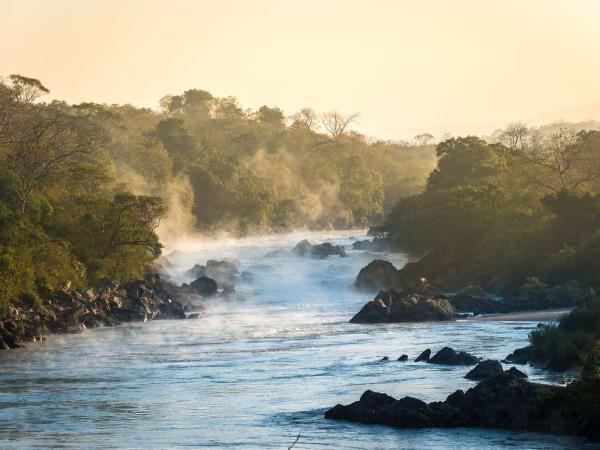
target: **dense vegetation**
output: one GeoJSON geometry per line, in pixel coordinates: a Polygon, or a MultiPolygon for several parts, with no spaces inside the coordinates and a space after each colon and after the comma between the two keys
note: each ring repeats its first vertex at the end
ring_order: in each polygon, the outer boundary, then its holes
{"type": "Polygon", "coordinates": [[[217,98],[205,91],[190,90],[181,95],[163,97],[160,112],[125,105],[69,104],[60,101],[42,102],[49,90],[38,80],[12,74],[0,84],[0,311],[14,301],[30,303],[67,284],[80,287],[139,277],[161,250],[160,236],[194,230],[225,230],[241,233],[283,230],[294,227],[345,227],[370,224],[382,217],[401,197],[419,192],[435,163],[434,148],[425,135],[419,137],[420,145],[372,141],[348,129],[357,116],[344,116],[335,112],[318,115],[307,107],[288,119],[279,108],[262,107],[256,111],[244,110],[233,97],[217,98]]]}
{"type": "MultiPolygon", "coordinates": [[[[584,300],[581,305],[562,318],[558,323],[543,324],[530,334],[530,340],[534,348],[536,361],[550,361],[550,368],[563,369],[578,365],[585,366],[589,358],[595,354],[600,348],[600,300],[594,295],[584,300]]],[[[600,368],[599,359],[595,365],[600,368]]]]}
{"type": "Polygon", "coordinates": [[[496,143],[489,143],[472,136],[446,140],[437,146],[438,166],[431,174],[423,192],[401,200],[387,218],[383,228],[399,245],[425,255],[416,267],[422,274],[441,287],[453,289],[470,284],[479,284],[492,291],[528,297],[536,295],[552,304],[552,298],[580,295],[586,287],[598,286],[600,270],[597,254],[600,250],[600,131],[575,131],[565,128],[545,136],[517,123],[505,129],[496,143]]]}

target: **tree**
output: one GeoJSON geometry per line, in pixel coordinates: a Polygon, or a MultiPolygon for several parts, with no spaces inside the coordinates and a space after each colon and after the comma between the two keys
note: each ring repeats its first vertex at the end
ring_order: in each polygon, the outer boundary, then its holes
{"type": "Polygon", "coordinates": [[[434,138],[434,136],[429,133],[423,133],[415,136],[414,138],[417,143],[417,145],[422,146],[424,146],[431,142],[434,138]]]}
{"type": "Polygon", "coordinates": [[[276,127],[284,127],[284,115],[281,109],[277,108],[272,108],[264,105],[259,108],[256,114],[257,119],[260,121],[276,127]]]}
{"type": "Polygon", "coordinates": [[[292,127],[295,128],[310,130],[311,131],[316,128],[318,117],[315,111],[310,108],[303,108],[292,116],[292,127]]]}
{"type": "Polygon", "coordinates": [[[531,166],[529,177],[530,181],[555,193],[562,190],[575,191],[600,178],[600,168],[598,164],[597,150],[600,145],[600,132],[583,132],[578,134],[572,130],[563,128],[558,132],[553,134],[528,150],[525,156],[526,160],[531,166]]]}
{"type": "Polygon", "coordinates": [[[97,237],[102,243],[99,254],[103,258],[107,258],[118,252],[120,248],[128,246],[140,247],[147,250],[153,258],[160,256],[162,246],[155,231],[166,212],[166,207],[160,198],[149,196],[137,196],[130,194],[118,194],[101,215],[99,233],[97,237]]]}
{"type": "Polygon", "coordinates": [[[337,142],[349,125],[356,120],[360,116],[357,113],[345,116],[335,110],[330,112],[324,113],[321,116],[321,123],[326,130],[330,135],[333,141],[337,142]]]}
{"type": "Polygon", "coordinates": [[[14,172],[20,181],[19,197],[21,210],[25,212],[30,195],[48,185],[62,168],[71,168],[84,158],[103,148],[106,142],[107,136],[101,128],[86,117],[72,112],[62,103],[54,102],[48,105],[33,105],[29,114],[18,116],[13,122],[8,133],[3,133],[8,144],[4,160],[6,167],[14,172]]]}
{"type": "Polygon", "coordinates": [[[526,124],[519,122],[515,122],[510,124],[499,133],[498,140],[509,148],[512,154],[523,151],[527,144],[527,139],[530,131],[526,124]]]}

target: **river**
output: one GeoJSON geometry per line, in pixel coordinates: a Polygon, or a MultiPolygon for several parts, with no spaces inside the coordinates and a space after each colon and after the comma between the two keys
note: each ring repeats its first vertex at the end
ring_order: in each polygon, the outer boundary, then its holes
{"type": "MultiPolygon", "coordinates": [[[[209,302],[198,320],[162,321],[91,330],[79,335],[51,336],[46,342],[0,353],[0,448],[174,448],[285,449],[301,434],[295,449],[506,449],[576,449],[585,444],[579,439],[536,434],[472,429],[404,430],[325,420],[322,413],[336,404],[356,401],[367,388],[399,397],[409,394],[427,401],[442,400],[457,388],[467,389],[475,383],[462,378],[468,369],[411,362],[426,347],[436,351],[446,345],[487,358],[502,359],[515,348],[527,344],[527,334],[538,322],[516,322],[463,320],[436,324],[351,325],[348,321],[372,295],[353,291],[351,285],[360,268],[376,257],[387,259],[399,267],[409,259],[403,254],[376,255],[350,250],[347,258],[332,257],[322,260],[300,258],[290,255],[265,259],[264,254],[277,249],[289,250],[305,237],[313,243],[328,242],[349,246],[357,238],[364,238],[364,231],[303,233],[215,241],[199,239],[182,240],[168,258],[173,263],[172,274],[176,279],[196,263],[204,264],[208,259],[237,258],[245,275],[237,290],[245,299],[209,302]],[[409,363],[394,360],[403,353],[410,355],[409,363]],[[390,362],[379,362],[383,356],[390,356],[390,362]]],[[[526,366],[530,379],[554,383],[565,382],[561,377],[526,366]]]]}

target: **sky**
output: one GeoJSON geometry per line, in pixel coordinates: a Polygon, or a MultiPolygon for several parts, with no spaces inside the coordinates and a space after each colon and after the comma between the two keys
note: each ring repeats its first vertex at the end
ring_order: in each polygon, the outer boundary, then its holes
{"type": "Polygon", "coordinates": [[[73,102],[129,103],[158,109],[160,97],[194,88],[207,90],[217,96],[235,95],[245,107],[278,106],[288,115],[307,105],[318,111],[337,110],[344,113],[361,113],[354,129],[369,136],[386,139],[408,139],[418,133],[486,134],[517,119],[533,125],[558,120],[600,119],[600,1],[596,0],[370,0],[237,0],[0,0],[0,76],[17,73],[40,79],[51,91],[51,97],[73,102]]]}

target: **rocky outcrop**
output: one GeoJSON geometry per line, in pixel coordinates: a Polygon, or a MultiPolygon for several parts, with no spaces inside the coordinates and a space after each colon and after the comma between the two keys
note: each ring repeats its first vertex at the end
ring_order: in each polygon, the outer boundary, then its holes
{"type": "Polygon", "coordinates": [[[367,391],[361,396],[360,400],[349,405],[338,405],[324,413],[327,419],[344,420],[369,424],[380,424],[403,428],[459,427],[498,428],[527,432],[541,432],[589,436],[597,438],[597,417],[589,417],[566,402],[563,395],[565,388],[531,383],[518,376],[506,372],[487,379],[467,391],[457,390],[444,401],[427,403],[412,397],[405,397],[398,400],[385,394],[367,391]]]}
{"type": "Polygon", "coordinates": [[[449,347],[444,347],[426,362],[433,364],[450,365],[474,365],[479,363],[478,358],[466,352],[460,351],[458,352],[453,349],[449,347]]]}
{"type": "Polygon", "coordinates": [[[361,269],[354,284],[357,289],[368,291],[374,291],[392,289],[397,289],[399,286],[397,277],[398,271],[391,262],[383,260],[374,260],[365,267],[361,269]]]}
{"type": "Polygon", "coordinates": [[[123,322],[146,321],[158,319],[186,319],[186,313],[182,304],[174,298],[170,289],[177,289],[161,281],[157,274],[152,274],[141,280],[130,281],[117,286],[109,286],[97,292],[91,289],[81,292],[68,289],[57,291],[44,300],[41,305],[11,306],[4,318],[0,322],[0,348],[6,349],[20,347],[25,343],[42,340],[47,333],[67,333],[80,332],[88,328],[116,325],[123,322]]]}
{"type": "Polygon", "coordinates": [[[305,257],[310,257],[319,259],[323,259],[329,256],[333,256],[346,257],[347,255],[343,246],[339,245],[334,245],[330,243],[324,243],[316,245],[312,245],[308,240],[303,240],[296,245],[292,251],[295,255],[305,257]]]}
{"type": "Polygon", "coordinates": [[[454,316],[454,310],[448,300],[442,297],[435,297],[416,294],[405,294],[397,292],[393,290],[380,292],[373,300],[364,305],[362,309],[349,321],[352,323],[379,323],[402,322],[439,321],[443,321],[452,320],[454,316]]]}
{"type": "Polygon", "coordinates": [[[386,238],[380,238],[376,237],[371,240],[362,240],[354,242],[352,246],[352,250],[359,250],[373,252],[385,252],[390,250],[390,240],[386,238]]]}
{"type": "Polygon", "coordinates": [[[502,366],[500,362],[496,360],[486,360],[481,362],[474,368],[465,375],[465,378],[473,380],[481,380],[495,376],[503,373],[504,371],[502,366]]]}
{"type": "Polygon", "coordinates": [[[506,357],[505,361],[516,364],[524,364],[531,363],[551,371],[560,372],[567,371],[578,367],[579,361],[575,353],[559,354],[555,354],[547,355],[538,353],[535,346],[531,345],[525,347],[516,349],[506,357]]]}
{"type": "Polygon", "coordinates": [[[196,280],[203,277],[210,278],[217,282],[219,288],[221,289],[234,287],[237,282],[239,271],[239,261],[232,259],[226,259],[221,261],[211,260],[207,261],[206,265],[196,265],[190,269],[184,274],[187,279],[196,280]]]}

